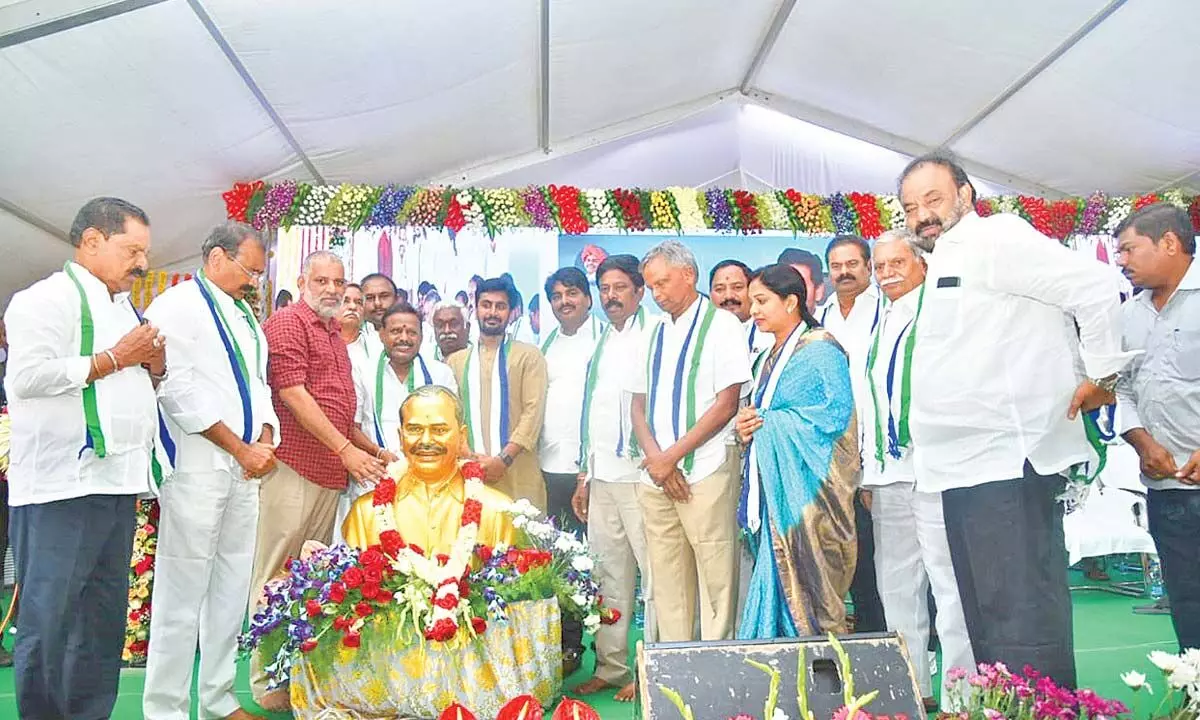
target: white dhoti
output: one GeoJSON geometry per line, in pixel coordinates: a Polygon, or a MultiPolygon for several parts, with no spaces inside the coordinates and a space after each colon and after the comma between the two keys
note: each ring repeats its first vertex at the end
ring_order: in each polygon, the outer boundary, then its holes
{"type": "Polygon", "coordinates": [[[595,676],[614,686],[623,686],[634,679],[629,662],[629,631],[634,610],[637,572],[641,572],[643,595],[645,606],[644,638],[648,643],[655,640],[655,622],[649,579],[649,569],[644,528],[635,473],[632,482],[609,482],[594,480],[589,483],[589,498],[587,533],[589,546],[597,559],[596,576],[606,605],[619,611],[620,619],[612,625],[603,625],[595,632],[596,658],[595,676]]]}
{"type": "Polygon", "coordinates": [[[198,473],[178,472],[163,485],[160,498],[161,514],[153,590],[149,647],[143,704],[144,715],[148,720],[189,719],[190,695],[196,651],[199,646],[198,708],[200,718],[223,718],[241,708],[234,692],[238,636],[242,629],[250,590],[259,504],[259,481],[243,479],[241,469],[198,473]]]}
{"type": "Polygon", "coordinates": [[[927,650],[929,639],[929,611],[927,599],[930,587],[936,604],[936,627],[942,650],[943,704],[946,697],[946,670],[957,667],[973,671],[974,661],[947,540],[940,493],[916,492],[912,483],[903,482],[872,488],[874,496],[872,511],[876,552],[876,570],[878,587],[889,629],[900,634],[908,648],[923,697],[932,697],[930,665],[927,650]]]}

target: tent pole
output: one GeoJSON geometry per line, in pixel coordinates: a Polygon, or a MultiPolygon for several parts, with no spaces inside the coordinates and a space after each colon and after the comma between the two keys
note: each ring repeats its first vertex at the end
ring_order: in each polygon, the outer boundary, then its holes
{"type": "Polygon", "coordinates": [[[750,90],[757,75],[773,48],[783,28],[786,24],[796,4],[796,0],[784,0],[778,8],[739,85],[739,91],[744,94],[750,90]]]}
{"type": "Polygon", "coordinates": [[[0,49],[17,45],[107,19],[160,3],[166,0],[123,0],[98,3],[94,2],[78,1],[67,3],[44,0],[40,2],[19,2],[0,9],[0,49]],[[72,10],[65,10],[65,6],[77,6],[72,10]]]}
{"type": "Polygon", "coordinates": [[[69,245],[71,244],[68,233],[46,221],[31,212],[0,197],[0,209],[19,219],[23,222],[44,232],[69,245]]]}

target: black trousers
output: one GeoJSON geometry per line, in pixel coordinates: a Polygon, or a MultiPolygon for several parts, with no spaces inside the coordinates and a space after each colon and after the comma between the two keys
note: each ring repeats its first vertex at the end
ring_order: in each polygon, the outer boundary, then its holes
{"type": "Polygon", "coordinates": [[[875,632],[885,632],[887,628],[882,602],[878,592],[875,562],[874,527],[871,513],[862,502],[860,493],[856,493],[854,504],[857,539],[857,563],[849,592],[853,603],[855,620],[854,631],[858,633],[875,632]]]}
{"type": "Polygon", "coordinates": [[[558,527],[574,533],[579,537],[585,537],[586,529],[576,516],[572,507],[571,501],[576,488],[578,475],[574,473],[550,473],[542,471],[547,490],[547,516],[555,520],[558,527]]]}
{"type": "Polygon", "coordinates": [[[1171,615],[1181,650],[1200,647],[1200,490],[1148,490],[1147,512],[1150,532],[1155,542],[1163,575],[1163,582],[1170,601],[1171,615]]]}
{"type": "Polygon", "coordinates": [[[67,718],[74,720],[97,720],[110,718],[117,694],[127,610],[129,568],[135,525],[135,497],[130,495],[95,495],[44,504],[12,507],[10,535],[13,546],[22,607],[14,653],[14,678],[19,717],[32,719],[67,718]]]}
{"type": "Polygon", "coordinates": [[[942,492],[947,535],[968,632],[977,663],[1003,662],[1017,673],[1027,664],[1068,688],[1076,685],[1071,601],[1067,581],[1067,556],[1063,532],[1063,509],[1057,498],[1065,486],[1062,476],[1041,476],[1026,462],[1023,477],[942,492]]]}

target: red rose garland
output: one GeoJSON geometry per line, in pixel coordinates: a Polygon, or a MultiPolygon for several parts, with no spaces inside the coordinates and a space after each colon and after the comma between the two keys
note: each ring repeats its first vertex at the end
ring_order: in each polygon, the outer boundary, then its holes
{"type": "Polygon", "coordinates": [[[1025,196],[1020,196],[1019,200],[1021,207],[1025,212],[1031,224],[1040,232],[1045,235],[1050,236],[1052,232],[1050,220],[1050,214],[1044,198],[1025,196]]]}
{"type": "Polygon", "coordinates": [[[867,193],[851,192],[847,196],[857,213],[859,220],[859,234],[864,238],[872,239],[880,236],[885,230],[882,223],[882,218],[877,200],[875,196],[867,193]]]}
{"type": "Polygon", "coordinates": [[[744,190],[735,190],[731,192],[733,205],[737,210],[737,227],[745,234],[758,233],[763,230],[763,226],[758,216],[758,210],[754,194],[744,190]]]}
{"type": "Polygon", "coordinates": [[[1049,235],[1060,240],[1064,240],[1069,236],[1076,225],[1079,209],[1078,202],[1071,200],[1060,200],[1051,203],[1048,210],[1050,231],[1049,235]]]}
{"type": "Polygon", "coordinates": [[[251,199],[257,191],[263,189],[264,181],[259,180],[252,183],[236,183],[232,189],[222,194],[226,206],[228,218],[242,222],[247,222],[247,214],[251,199]]]}
{"type": "Polygon", "coordinates": [[[1188,213],[1194,229],[1198,232],[1200,232],[1200,195],[1193,199],[1193,200],[1188,209],[1188,213]]]}
{"type": "Polygon", "coordinates": [[[975,212],[981,217],[987,217],[993,214],[994,210],[991,202],[987,199],[978,199],[975,204],[975,212]]]}
{"type": "Polygon", "coordinates": [[[588,224],[582,213],[581,206],[581,193],[578,188],[571,186],[564,186],[550,185],[547,190],[552,203],[557,212],[560,226],[565,233],[572,234],[582,234],[587,232],[589,228],[588,224]]]}
{"type": "Polygon", "coordinates": [[[1137,211],[1145,207],[1162,201],[1160,197],[1155,193],[1148,194],[1142,195],[1136,198],[1133,204],[1133,211],[1137,211]]]}
{"type": "Polygon", "coordinates": [[[640,205],[640,199],[636,192],[617,187],[612,193],[621,212],[624,227],[628,230],[637,231],[647,230],[647,226],[640,205]]]}
{"type": "Polygon", "coordinates": [[[455,232],[461,231],[466,224],[465,218],[462,206],[458,200],[457,193],[452,193],[444,224],[445,227],[455,232]]]}

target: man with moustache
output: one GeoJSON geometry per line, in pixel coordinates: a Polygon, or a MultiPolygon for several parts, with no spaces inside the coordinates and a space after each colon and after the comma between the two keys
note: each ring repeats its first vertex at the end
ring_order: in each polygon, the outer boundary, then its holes
{"type": "Polygon", "coordinates": [[[467,347],[471,333],[471,329],[467,320],[467,313],[466,306],[455,300],[449,300],[438,303],[433,309],[432,324],[436,336],[437,350],[436,359],[443,361],[455,353],[467,347]]]}
{"type": "Polygon", "coordinates": [[[479,343],[460,350],[446,360],[454,371],[467,416],[471,451],[486,471],[485,482],[516,500],[524,498],[543,511],[547,508],[546,488],[535,453],[542,425],[547,383],[545,361],[536,346],[506,338],[512,308],[516,302],[516,292],[511,283],[502,278],[490,278],[477,284],[476,305],[480,336],[479,343]]]}
{"type": "Polygon", "coordinates": [[[266,268],[266,250],[258,231],[244,223],[228,222],[214,228],[200,248],[204,267],[189,281],[174,286],[155,299],[145,317],[161,327],[172,349],[167,365],[169,374],[158,389],[164,427],[174,449],[173,472],[161,485],[159,532],[156,556],[151,633],[143,706],[145,718],[188,718],[197,643],[200,650],[198,697],[201,716],[245,720],[257,717],[242,709],[234,692],[238,635],[242,628],[242,616],[228,609],[240,607],[250,593],[261,478],[274,467],[277,420],[267,383],[267,340],[245,298],[257,288],[266,268]]]}
{"type": "Polygon", "coordinates": [[[645,524],[660,639],[667,642],[692,641],[699,601],[701,640],[731,639],[735,628],[738,582],[738,529],[736,511],[740,490],[740,452],[729,441],[742,385],[752,377],[742,324],[730,313],[717,307],[696,290],[698,270],[693,253],[676,240],[668,240],[650,250],[640,268],[658,306],[668,315],[647,335],[645,351],[638,353],[638,371],[630,373],[627,388],[633,395],[630,415],[644,474],[638,493],[645,524]]]}
{"type": "MultiPolygon", "coordinates": [[[[266,582],[282,570],[288,557],[298,557],[305,540],[331,543],[339,497],[347,485],[347,473],[360,483],[374,483],[384,474],[384,449],[367,437],[355,423],[357,406],[349,355],[335,318],[342,305],[345,288],[343,260],[329,251],[317,251],[305,258],[298,281],[299,301],[274,313],[264,326],[269,348],[268,381],[280,429],[280,442],[276,450],[277,465],[262,485],[251,597],[251,613],[266,582]]],[[[256,702],[270,712],[288,708],[286,687],[268,693],[260,652],[252,657],[251,682],[256,702]]]]}
{"type": "Polygon", "coordinates": [[[350,356],[352,367],[356,369],[365,364],[368,358],[372,354],[368,348],[369,336],[376,333],[374,326],[364,325],[364,296],[360,285],[347,282],[339,315],[340,334],[350,356]]]}
{"type": "MultiPolygon", "coordinates": [[[[827,245],[825,258],[836,293],[815,313],[823,327],[831,332],[847,352],[851,370],[851,385],[858,417],[864,416],[869,398],[866,378],[866,358],[872,336],[878,324],[884,302],[882,294],[871,283],[870,246],[864,239],[853,235],[839,235],[827,245]]],[[[869,491],[859,491],[855,501],[855,517],[859,541],[857,547],[858,558],[850,592],[854,607],[854,627],[856,632],[882,632],[886,626],[883,607],[876,585],[875,559],[869,491]]],[[[860,421],[860,434],[864,427],[860,421]]]]}
{"type": "Polygon", "coordinates": [[[571,502],[579,472],[580,419],[584,401],[584,389],[588,363],[605,327],[592,313],[592,299],[589,281],[582,271],[574,267],[563,267],[551,274],[545,282],[545,290],[558,325],[546,338],[541,347],[547,370],[547,396],[539,449],[540,466],[547,486],[548,515],[560,521],[565,528],[582,535],[584,529],[572,511],[571,502]]]}
{"type": "MultiPolygon", "coordinates": [[[[576,695],[586,695],[609,688],[619,688],[614,699],[629,703],[635,695],[635,684],[629,661],[629,632],[634,609],[637,574],[641,574],[647,592],[649,572],[644,525],[637,495],[640,474],[637,464],[628,454],[630,396],[623,387],[626,378],[641,369],[642,336],[648,324],[642,301],[645,289],[637,257],[625,254],[608,256],[597,268],[596,279],[602,305],[609,321],[589,360],[584,381],[578,484],[571,502],[577,517],[587,525],[588,544],[598,559],[596,575],[607,605],[621,612],[619,620],[611,625],[602,625],[595,634],[596,665],[593,677],[573,689],[576,695]]],[[[651,595],[645,591],[646,613],[645,634],[648,641],[655,640],[655,620],[651,595]]]]}
{"type": "Polygon", "coordinates": [[[927,278],[919,295],[913,329],[910,426],[917,490],[941,494],[949,547],[975,660],[1018,668],[1029,664],[1067,687],[1076,681],[1061,505],[1056,500],[1063,488],[1062,474],[1092,457],[1080,410],[1087,412],[1112,402],[1117,375],[1132,355],[1121,351],[1120,284],[1105,266],[1041,234],[1016,214],[1001,213],[984,218],[974,212],[974,190],[964,170],[948,155],[935,153],[914,159],[899,177],[899,188],[907,224],[929,256],[927,278]],[[1075,373],[1078,359],[1087,375],[1082,379],[1075,373]]]}
{"type": "Polygon", "coordinates": [[[440,385],[457,393],[459,387],[449,366],[432,358],[426,358],[421,354],[423,326],[418,311],[407,302],[398,302],[385,312],[380,333],[383,351],[358,381],[357,389],[364,399],[362,410],[361,426],[365,434],[380,446],[386,448],[385,461],[396,462],[401,451],[399,409],[404,400],[418,387],[429,385],[440,385]]]}
{"type": "Polygon", "coordinates": [[[1186,212],[1171,205],[1155,204],[1134,212],[1117,228],[1118,261],[1131,281],[1145,291],[1124,305],[1124,348],[1143,352],[1122,375],[1117,393],[1121,404],[1122,436],[1138,452],[1143,483],[1147,486],[1147,515],[1160,560],[1174,626],[1180,649],[1200,648],[1200,579],[1197,566],[1200,533],[1200,459],[1200,266],[1195,261],[1196,233],[1186,212]]]}
{"type": "Polygon", "coordinates": [[[743,325],[747,340],[747,348],[751,358],[757,357],[759,353],[772,347],[775,339],[769,334],[760,333],[750,317],[749,283],[752,270],[742,262],[732,259],[726,259],[716,264],[710,272],[710,298],[714,304],[734,314],[743,325]]]}
{"type": "Polygon", "coordinates": [[[824,273],[821,259],[809,251],[796,248],[786,248],[780,255],[776,262],[789,265],[800,273],[806,285],[808,310],[811,314],[825,297],[824,273]]]}
{"type": "MultiPolygon", "coordinates": [[[[867,366],[869,389],[862,420],[864,439],[864,488],[872,493],[873,534],[878,555],[875,570],[888,630],[900,633],[908,647],[927,711],[936,710],[928,654],[930,608],[927,599],[931,587],[937,608],[936,625],[943,652],[942,668],[974,668],[974,663],[948,545],[940,495],[916,490],[909,437],[901,430],[910,402],[903,392],[911,367],[907,343],[917,309],[918,289],[926,278],[923,252],[914,244],[915,238],[907,231],[887,231],[876,241],[872,254],[875,278],[888,300],[869,348],[867,366]]],[[[949,676],[943,671],[942,700],[948,699],[949,676]]]]}
{"type": "Polygon", "coordinates": [[[5,381],[10,411],[12,452],[8,472],[11,538],[21,599],[21,621],[14,648],[14,685],[17,716],[27,718],[109,718],[116,700],[127,610],[130,555],[134,534],[136,497],[149,490],[153,439],[157,426],[155,388],[165,373],[165,340],[151,323],[141,324],[128,295],[136,278],[145,277],[151,240],[148,217],[140,208],[117,198],[97,198],[86,203],[74,218],[69,235],[75,253],[62,270],[13,295],[4,317],[11,349],[5,381]]]}

